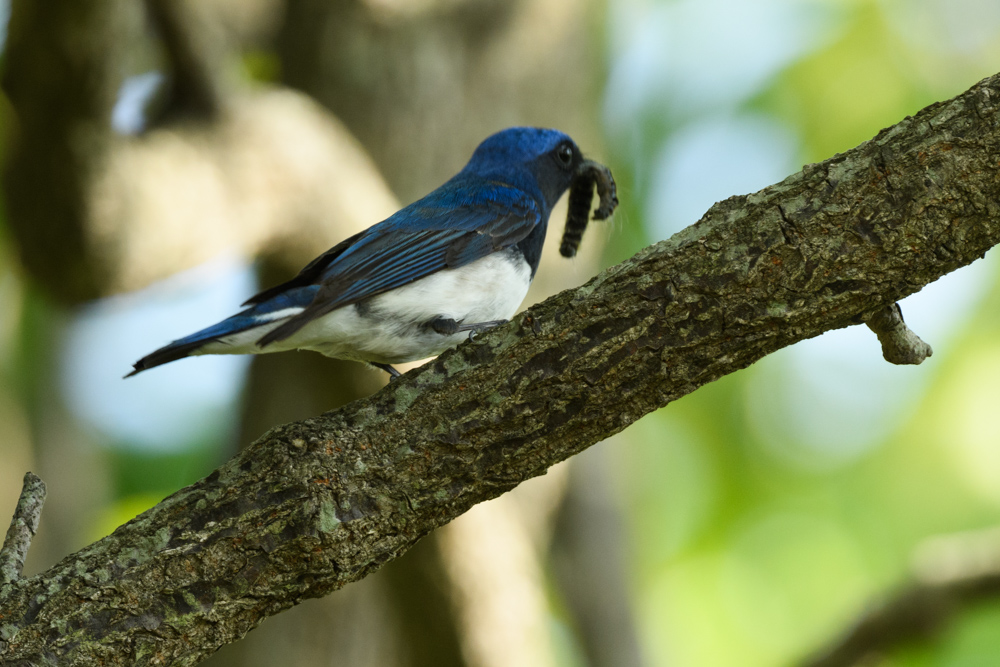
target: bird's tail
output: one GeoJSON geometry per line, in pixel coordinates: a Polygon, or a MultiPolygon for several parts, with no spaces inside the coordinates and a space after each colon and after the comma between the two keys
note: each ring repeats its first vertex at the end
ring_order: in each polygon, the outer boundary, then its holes
{"type": "Polygon", "coordinates": [[[172,342],[143,357],[133,364],[133,370],[123,377],[131,377],[142,371],[190,356],[208,344],[217,341],[222,337],[239,333],[259,325],[259,322],[252,321],[241,313],[195,333],[172,342]]]}
{"type": "Polygon", "coordinates": [[[124,378],[132,377],[142,371],[189,356],[196,350],[204,345],[206,341],[190,342],[182,345],[180,341],[175,341],[143,357],[133,364],[133,370],[124,376],[124,378]]]}
{"type": "Polygon", "coordinates": [[[278,326],[289,318],[301,312],[315,295],[316,285],[292,289],[256,304],[216,324],[170,343],[139,359],[133,366],[133,370],[124,377],[131,377],[142,371],[199,353],[215,354],[254,353],[266,351],[256,344],[258,338],[278,326]],[[255,329],[259,331],[251,335],[239,335],[255,329]],[[214,343],[220,343],[208,349],[204,349],[214,343]]]}

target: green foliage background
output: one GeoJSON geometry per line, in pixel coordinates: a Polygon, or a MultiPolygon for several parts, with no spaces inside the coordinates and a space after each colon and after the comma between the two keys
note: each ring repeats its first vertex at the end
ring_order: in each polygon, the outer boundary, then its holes
{"type": "MultiPolygon", "coordinates": [[[[642,420],[613,443],[632,541],[635,595],[645,642],[656,664],[708,667],[788,665],[835,639],[869,603],[909,582],[911,564],[922,541],[936,534],[990,527],[1000,522],[1000,329],[1000,285],[994,261],[982,277],[987,283],[971,314],[946,340],[930,340],[936,355],[922,367],[890,369],[914,387],[906,406],[888,419],[884,434],[861,455],[832,462],[821,452],[775,440],[775,429],[760,429],[761,413],[773,421],[788,418],[782,398],[800,381],[790,349],[710,385],[642,420]]],[[[770,115],[799,136],[802,163],[818,161],[854,146],[925,105],[954,96],[995,71],[1000,59],[1000,34],[962,45],[962,34],[950,36],[962,46],[952,49],[904,38],[900,33],[914,27],[940,36],[924,2],[859,0],[831,4],[842,22],[833,39],[795,61],[754,94],[741,109],[770,115]]],[[[872,664],[897,667],[1000,665],[1000,603],[990,602],[966,614],[935,643],[905,647],[872,664]]],[[[622,258],[653,238],[628,233],[613,237],[610,257],[622,258]]],[[[650,146],[677,129],[652,119],[644,127],[650,146]]],[[[623,164],[616,173],[643,172],[652,157],[618,156],[623,164]]],[[[626,220],[643,221],[642,200],[624,198],[626,220]]],[[[877,341],[871,336],[871,363],[879,363],[877,341]]],[[[975,11],[974,3],[955,3],[954,11],[975,11]]]]}

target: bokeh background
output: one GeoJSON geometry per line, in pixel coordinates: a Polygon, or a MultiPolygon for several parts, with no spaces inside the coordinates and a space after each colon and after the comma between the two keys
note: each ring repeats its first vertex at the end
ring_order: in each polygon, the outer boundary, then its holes
{"type": "MultiPolygon", "coordinates": [[[[1000,68],[1000,3],[991,0],[227,0],[129,2],[50,0],[42,10],[27,1],[2,2],[4,91],[0,104],[5,170],[0,231],[0,512],[12,510],[26,469],[47,481],[50,494],[27,570],[38,572],[205,474],[274,424],[319,413],[379,389],[383,375],[306,353],[183,361],[122,381],[135,358],[230,313],[259,287],[274,284],[333,243],[420,196],[454,173],[486,134],[514,123],[559,127],[616,173],[622,206],[611,223],[591,225],[580,259],[563,261],[551,242],[530,301],[583,282],[600,269],[696,221],[717,200],[758,189],[865,140],[927,104],[954,96],[1000,68]]],[[[901,302],[908,324],[935,348],[922,367],[890,367],[871,332],[855,326],[796,345],[672,404],[506,497],[478,507],[372,577],[280,615],[208,660],[210,665],[469,665],[747,667],[796,664],[835,641],[872,602],[911,585],[943,549],[972,542],[1000,557],[1000,456],[1000,268],[993,253],[901,302]]],[[[1000,665],[1000,602],[988,598],[960,610],[942,632],[895,645],[864,664],[902,667],[1000,665]]]]}

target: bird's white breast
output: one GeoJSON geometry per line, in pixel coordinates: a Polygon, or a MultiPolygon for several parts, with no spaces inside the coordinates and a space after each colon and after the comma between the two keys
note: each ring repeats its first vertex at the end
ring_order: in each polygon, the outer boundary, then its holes
{"type": "Polygon", "coordinates": [[[461,325],[508,319],[515,314],[526,294],[531,281],[531,269],[519,251],[511,249],[495,253],[459,268],[442,270],[404,286],[371,298],[360,304],[340,308],[307,324],[292,337],[273,346],[277,349],[312,349],[332,357],[387,363],[400,363],[435,355],[467,338],[467,332],[445,335],[433,331],[427,324],[437,318],[453,319],[461,325]]]}

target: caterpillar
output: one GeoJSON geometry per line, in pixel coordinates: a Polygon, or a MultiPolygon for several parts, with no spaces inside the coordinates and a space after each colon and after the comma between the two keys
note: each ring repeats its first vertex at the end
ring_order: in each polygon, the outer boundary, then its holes
{"type": "Polygon", "coordinates": [[[595,185],[600,199],[598,207],[593,213],[593,220],[604,220],[611,216],[618,204],[616,185],[610,170],[605,166],[591,160],[585,160],[576,171],[571,182],[567,218],[559,252],[566,258],[575,257],[589,221],[591,204],[595,185]]]}

